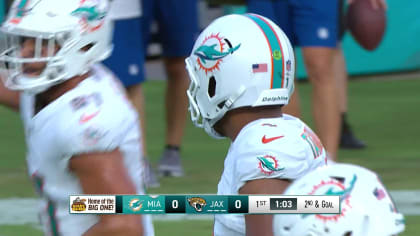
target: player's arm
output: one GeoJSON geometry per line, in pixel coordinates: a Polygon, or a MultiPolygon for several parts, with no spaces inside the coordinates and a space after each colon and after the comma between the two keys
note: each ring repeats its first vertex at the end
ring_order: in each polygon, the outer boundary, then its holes
{"type": "MultiPolygon", "coordinates": [[[[129,177],[123,162],[123,157],[120,151],[118,149],[113,151],[104,153],[91,153],[74,156],[70,159],[69,168],[78,178],[85,194],[136,194],[136,189],[129,177]]],[[[138,236],[143,235],[143,230],[141,216],[137,215],[99,215],[100,219],[98,223],[91,227],[83,236],[129,236],[133,235],[138,236]]]]}
{"type": "Polygon", "coordinates": [[[20,110],[19,109],[19,102],[20,98],[19,93],[18,91],[13,91],[6,88],[3,83],[0,82],[0,104],[4,105],[16,111],[20,110]]]}
{"type": "MultiPolygon", "coordinates": [[[[286,189],[290,182],[289,180],[279,179],[257,179],[246,182],[239,190],[239,194],[262,194],[267,195],[273,194],[278,195],[283,193],[286,189]]],[[[247,236],[273,236],[273,224],[272,226],[273,216],[271,215],[245,215],[246,233],[247,236]]]]}
{"type": "MultiPolygon", "coordinates": [[[[371,5],[374,10],[380,9],[387,10],[388,7],[386,1],[384,0],[370,0],[371,5]]],[[[355,0],[347,0],[348,4],[351,4],[355,2],[355,0]]]]}

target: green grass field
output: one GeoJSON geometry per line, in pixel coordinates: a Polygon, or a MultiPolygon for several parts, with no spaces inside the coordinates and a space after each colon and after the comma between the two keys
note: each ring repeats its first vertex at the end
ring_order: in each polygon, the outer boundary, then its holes
{"type": "MultiPolygon", "coordinates": [[[[418,149],[420,128],[417,122],[420,115],[420,101],[419,97],[420,79],[414,80],[358,80],[349,82],[349,118],[358,136],[367,142],[369,148],[359,151],[340,150],[339,161],[363,165],[379,173],[388,189],[395,190],[420,190],[420,154],[418,149]]],[[[186,177],[161,179],[161,188],[148,190],[152,193],[216,193],[217,184],[223,169],[223,161],[229,144],[227,140],[214,140],[207,136],[204,131],[196,128],[188,121],[182,149],[183,163],[185,167],[186,177]]],[[[18,115],[0,107],[0,199],[15,197],[35,197],[32,186],[27,176],[24,157],[25,149],[21,123],[18,115]]],[[[165,127],[164,122],[164,95],[165,83],[161,81],[152,81],[145,84],[146,98],[147,148],[153,164],[157,162],[164,146],[165,127]]],[[[156,235],[211,235],[212,229],[212,221],[186,221],[164,222],[155,222],[156,235]]],[[[35,235],[43,235],[32,225],[0,225],[0,236],[35,235]]],[[[304,83],[298,86],[301,97],[304,115],[303,120],[312,125],[310,106],[310,84],[304,83]]],[[[406,216],[406,232],[401,235],[414,236],[420,235],[420,216],[406,216]]],[[[0,216],[7,213],[1,211],[0,216]]]]}

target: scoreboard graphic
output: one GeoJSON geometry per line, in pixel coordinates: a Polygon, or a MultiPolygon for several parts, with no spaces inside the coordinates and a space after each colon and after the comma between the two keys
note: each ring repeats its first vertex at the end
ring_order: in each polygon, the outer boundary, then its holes
{"type": "Polygon", "coordinates": [[[286,213],[291,214],[341,214],[340,201],[340,197],[336,195],[310,195],[300,196],[278,195],[199,195],[86,195],[70,196],[69,207],[70,214],[233,214],[282,214],[286,213]]]}

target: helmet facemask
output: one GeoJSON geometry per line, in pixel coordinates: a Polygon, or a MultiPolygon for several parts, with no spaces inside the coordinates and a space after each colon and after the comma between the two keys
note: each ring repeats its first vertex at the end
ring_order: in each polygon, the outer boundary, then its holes
{"type": "Polygon", "coordinates": [[[194,125],[200,128],[203,128],[203,120],[196,100],[196,96],[199,88],[198,78],[197,78],[192,65],[191,60],[190,58],[186,58],[185,62],[186,64],[186,68],[189,74],[190,79],[190,83],[189,87],[187,91],[187,96],[189,100],[189,108],[188,110],[190,111],[191,119],[194,125]]]}
{"type": "MultiPolygon", "coordinates": [[[[197,100],[197,96],[209,96],[209,86],[213,87],[216,91],[216,84],[211,85],[209,82],[203,89],[196,74],[196,70],[191,61],[190,57],[185,60],[187,70],[189,74],[190,80],[190,85],[187,91],[187,95],[189,100],[189,110],[191,115],[191,119],[194,125],[200,128],[204,128],[207,133],[212,137],[218,139],[224,138],[224,136],[220,134],[214,129],[214,125],[230,110],[233,103],[241,97],[245,92],[246,88],[242,84],[234,93],[229,96],[221,96],[216,100],[210,102],[218,104],[215,106],[209,106],[215,108],[214,110],[204,109],[204,107],[210,107],[208,106],[200,106],[197,100]],[[203,94],[204,89],[207,93],[203,94]]],[[[213,81],[216,83],[216,79],[214,77],[208,81],[213,81]]],[[[212,91],[216,94],[218,92],[212,91]]]]}
{"type": "Polygon", "coordinates": [[[66,1],[44,0],[34,2],[28,1],[29,5],[12,7],[7,18],[2,25],[0,33],[0,75],[9,89],[23,91],[36,94],[42,92],[55,85],[88,72],[92,65],[105,59],[112,53],[112,40],[113,24],[107,14],[109,5],[107,0],[99,1],[88,1],[70,0],[66,1]],[[32,40],[32,52],[28,53],[23,45],[26,40],[32,40]],[[19,15],[20,11],[26,13],[19,15]]]}
{"type": "Polygon", "coordinates": [[[27,90],[36,93],[41,92],[64,79],[66,75],[63,73],[65,65],[60,51],[65,40],[65,32],[57,34],[46,34],[32,33],[16,34],[3,31],[1,39],[0,46],[3,50],[0,54],[0,72],[5,84],[9,89],[16,90],[27,90]]]}

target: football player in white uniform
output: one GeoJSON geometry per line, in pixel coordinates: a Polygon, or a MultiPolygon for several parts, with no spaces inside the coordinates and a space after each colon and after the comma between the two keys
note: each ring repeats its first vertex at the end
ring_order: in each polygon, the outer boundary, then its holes
{"type": "Polygon", "coordinates": [[[289,186],[285,193],[291,195],[339,195],[341,203],[341,214],[306,214],[293,215],[289,214],[281,215],[275,215],[273,224],[275,236],[294,236],[296,235],[307,236],[387,236],[396,235],[404,231],[405,225],[403,215],[397,211],[396,207],[389,193],[375,173],[369,170],[359,166],[348,164],[336,164],[323,167],[297,180],[289,186]]]}
{"type": "MultiPolygon", "coordinates": [[[[281,29],[267,18],[253,13],[243,15],[229,15],[217,19],[200,34],[190,55],[186,62],[191,81],[187,94],[189,98],[191,117],[194,124],[205,129],[209,135],[216,138],[228,137],[232,142],[224,164],[224,170],[218,186],[218,194],[224,195],[247,194],[281,194],[293,180],[326,163],[326,152],[318,138],[303,122],[296,118],[282,113],[282,106],[287,104],[293,91],[295,63],[293,49],[289,41],[281,29]]],[[[221,214],[215,216],[214,236],[243,235],[272,235],[272,215],[235,215],[221,214]]]]}
{"type": "MultiPolygon", "coordinates": [[[[141,146],[137,115],[117,81],[107,69],[98,63],[108,57],[112,50],[112,24],[107,15],[109,5],[108,0],[35,0],[16,0],[13,5],[6,20],[1,28],[2,34],[0,38],[6,43],[0,55],[1,76],[8,89],[21,91],[20,104],[21,115],[23,119],[28,152],[27,156],[28,170],[43,200],[40,209],[40,218],[46,235],[61,235],[66,236],[83,235],[87,236],[100,235],[154,235],[150,216],[128,215],[69,215],[69,195],[88,194],[144,194],[142,179],[141,146]]],[[[11,97],[16,95],[10,92],[11,97]]]]}

